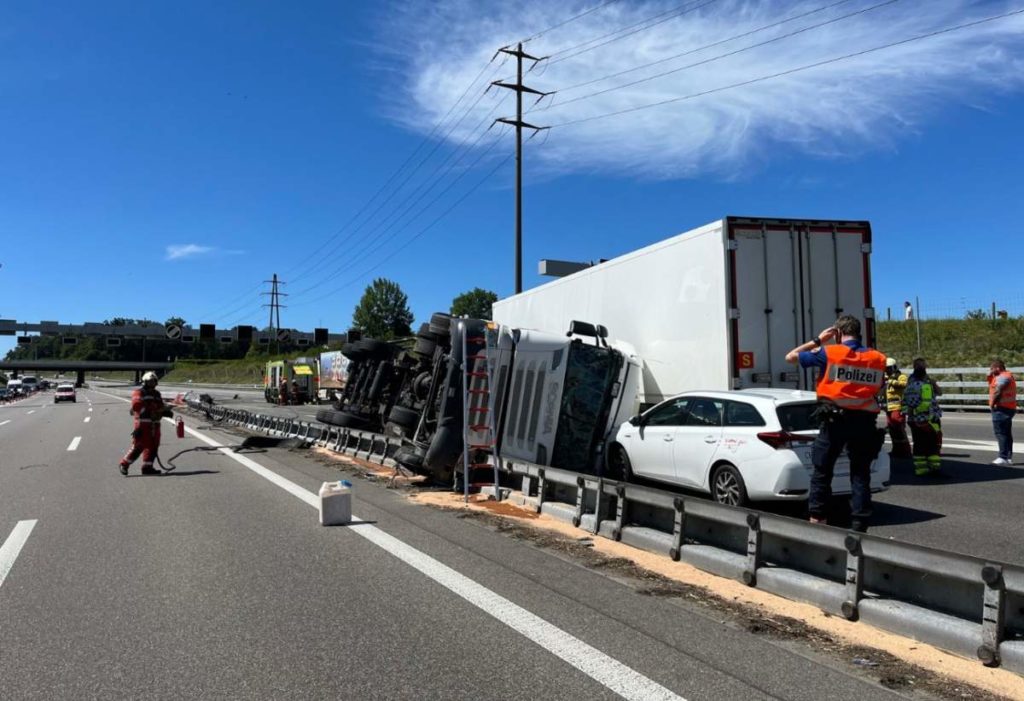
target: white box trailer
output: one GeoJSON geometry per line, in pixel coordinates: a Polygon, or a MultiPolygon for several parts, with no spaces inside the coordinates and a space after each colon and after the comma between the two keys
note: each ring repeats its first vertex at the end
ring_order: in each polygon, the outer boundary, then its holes
{"type": "Polygon", "coordinates": [[[646,407],[683,391],[771,387],[810,389],[812,374],[785,363],[785,353],[832,323],[840,313],[850,313],[861,319],[866,343],[873,346],[875,333],[870,281],[871,227],[867,221],[831,221],[728,217],[502,300],[493,305],[494,321],[508,326],[563,334],[571,320],[580,319],[606,326],[611,336],[632,345],[645,364],[639,402],[646,407]]]}

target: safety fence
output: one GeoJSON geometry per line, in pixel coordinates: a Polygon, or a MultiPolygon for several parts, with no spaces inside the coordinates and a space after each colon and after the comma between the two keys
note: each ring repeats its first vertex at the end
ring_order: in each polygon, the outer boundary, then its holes
{"type": "MultiPolygon", "coordinates": [[[[971,410],[988,410],[988,384],[986,380],[989,371],[988,367],[956,367],[952,368],[929,368],[928,373],[938,384],[942,392],[940,396],[940,404],[943,408],[971,410]]],[[[1017,377],[1024,372],[1024,367],[1006,368],[1017,377]]],[[[1024,394],[1018,393],[1017,400],[1019,404],[1024,404],[1024,394]]]]}
{"type": "MultiPolygon", "coordinates": [[[[976,657],[989,666],[999,665],[1024,675],[1024,567],[1003,563],[814,524],[796,519],[720,504],[702,498],[504,458],[503,468],[520,486],[519,502],[595,534],[686,562],[698,568],[794,600],[810,603],[828,612],[917,639],[966,657],[976,657]]],[[[203,404],[189,398],[188,405],[212,418],[273,435],[296,438],[343,454],[389,465],[402,439],[367,432],[203,404]]]]}

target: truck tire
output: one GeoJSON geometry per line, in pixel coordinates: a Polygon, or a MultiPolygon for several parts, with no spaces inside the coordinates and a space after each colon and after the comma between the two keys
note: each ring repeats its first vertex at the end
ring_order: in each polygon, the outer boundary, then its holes
{"type": "Polygon", "coordinates": [[[436,342],[428,339],[417,337],[413,351],[421,356],[428,357],[432,357],[437,346],[436,342]]]}
{"type": "Polygon", "coordinates": [[[454,426],[440,426],[434,433],[424,459],[424,465],[433,477],[440,483],[450,483],[452,472],[463,453],[463,443],[461,431],[457,430],[454,426]]]}
{"type": "Polygon", "coordinates": [[[423,466],[423,455],[419,450],[407,446],[403,446],[397,450],[393,458],[396,462],[417,472],[421,471],[423,466]]]}
{"type": "Polygon", "coordinates": [[[419,422],[420,418],[420,412],[400,406],[394,406],[389,413],[387,421],[409,429],[415,429],[419,422]]]}
{"type": "Polygon", "coordinates": [[[440,335],[450,335],[451,317],[449,314],[439,312],[432,315],[428,326],[428,330],[433,333],[440,335]]]}
{"type": "Polygon", "coordinates": [[[362,345],[362,341],[358,341],[356,342],[344,344],[341,351],[344,356],[349,359],[357,362],[364,359],[367,355],[365,348],[362,345]]]}
{"type": "Polygon", "coordinates": [[[330,409],[322,409],[317,412],[316,417],[318,422],[330,425],[359,429],[365,427],[368,423],[366,419],[357,415],[347,412],[330,409]]]}
{"type": "Polygon", "coordinates": [[[420,327],[416,335],[417,338],[431,341],[436,343],[439,341],[443,334],[439,334],[431,331],[428,324],[424,323],[420,327]]]}
{"type": "Polygon", "coordinates": [[[372,339],[364,339],[361,343],[368,356],[374,358],[385,358],[390,356],[391,348],[387,342],[372,339]]]}

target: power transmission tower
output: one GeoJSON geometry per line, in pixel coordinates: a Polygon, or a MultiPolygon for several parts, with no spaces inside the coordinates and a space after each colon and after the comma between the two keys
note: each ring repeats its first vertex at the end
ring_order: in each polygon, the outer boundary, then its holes
{"type": "Polygon", "coordinates": [[[516,119],[499,118],[494,121],[515,126],[516,132],[515,217],[515,293],[522,293],[522,128],[532,129],[535,133],[549,127],[540,127],[524,122],[522,118],[522,93],[530,93],[543,97],[550,94],[533,89],[523,85],[523,58],[531,60],[536,64],[548,57],[537,57],[524,53],[521,41],[514,50],[504,46],[496,52],[515,56],[517,60],[517,80],[514,84],[501,81],[492,81],[492,86],[515,90],[516,94],[516,119]]]}
{"type": "Polygon", "coordinates": [[[269,319],[268,324],[270,328],[271,336],[274,340],[278,353],[280,349],[278,339],[278,333],[280,330],[280,310],[283,305],[280,302],[280,297],[288,295],[279,291],[279,285],[287,284],[279,280],[276,272],[271,279],[264,282],[272,285],[270,292],[264,292],[260,295],[270,295],[270,303],[261,305],[264,307],[269,307],[269,319]]]}

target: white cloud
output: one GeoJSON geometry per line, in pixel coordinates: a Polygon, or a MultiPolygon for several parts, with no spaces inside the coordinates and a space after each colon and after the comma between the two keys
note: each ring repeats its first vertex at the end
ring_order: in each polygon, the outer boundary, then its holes
{"type": "MultiPolygon", "coordinates": [[[[662,178],[688,177],[708,173],[734,178],[765,160],[791,151],[823,157],[850,156],[867,149],[892,148],[902,138],[926,129],[926,120],[951,101],[986,110],[1002,94],[1024,87],[1024,14],[1007,18],[753,84],[623,115],[551,129],[541,148],[535,140],[529,158],[553,173],[596,171],[662,178]]],[[[568,100],[721,55],[880,4],[883,0],[761,2],[750,0],[694,0],[700,9],[672,17],[679,0],[617,1],[525,44],[525,51],[553,58],[525,76],[524,83],[539,90],[560,90],[554,100],[530,111],[527,121],[540,125],[555,125],[734,84],[1020,8],[1022,4],[995,0],[901,0],[724,58],[573,103],[568,100]],[[571,58],[560,51],[635,24],[664,11],[669,21],[571,58]],[[829,5],[834,6],[778,26],[611,79],[572,89],[575,85],[733,37],[829,5]]],[[[532,34],[597,4],[595,0],[570,4],[533,0],[515,3],[474,0],[408,1],[382,18],[380,55],[393,64],[402,86],[401,98],[389,107],[389,116],[410,128],[428,132],[438,123],[501,44],[532,34]]],[[[456,144],[474,140],[479,126],[515,113],[513,92],[493,88],[447,137],[456,144]]],[[[487,80],[515,78],[513,59],[499,68],[495,60],[455,113],[475,101],[487,80]]]]}

